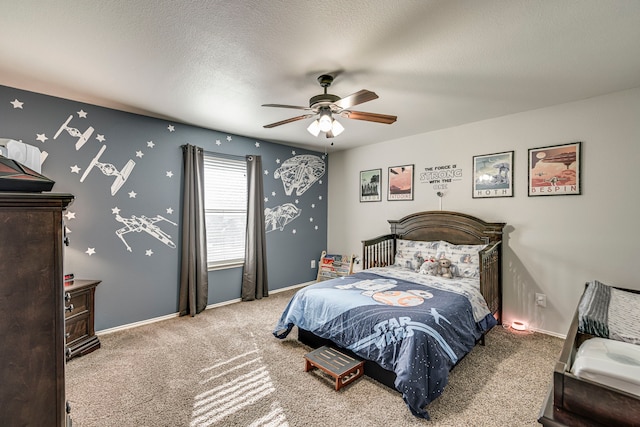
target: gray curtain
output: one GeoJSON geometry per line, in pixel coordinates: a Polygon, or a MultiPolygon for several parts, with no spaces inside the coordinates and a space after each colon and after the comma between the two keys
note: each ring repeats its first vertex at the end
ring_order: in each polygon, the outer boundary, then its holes
{"type": "Polygon", "coordinates": [[[247,178],[248,192],[247,213],[246,244],[241,296],[242,301],[249,301],[268,296],[268,288],[264,210],[264,195],[262,175],[261,156],[247,156],[247,178]]]}
{"type": "Polygon", "coordinates": [[[204,206],[204,156],[202,148],[187,144],[182,146],[183,152],[184,172],[182,222],[182,243],[181,266],[179,296],[179,316],[189,315],[194,316],[206,308],[208,300],[208,279],[206,233],[206,228],[204,206]]]}

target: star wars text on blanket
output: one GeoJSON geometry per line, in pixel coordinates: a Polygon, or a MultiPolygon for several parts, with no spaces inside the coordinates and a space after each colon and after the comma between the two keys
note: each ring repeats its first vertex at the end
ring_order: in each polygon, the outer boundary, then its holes
{"type": "Polygon", "coordinates": [[[396,374],[395,386],[414,415],[429,419],[425,406],[442,394],[447,383],[449,370],[472,349],[479,338],[497,323],[480,294],[477,279],[458,278],[452,279],[422,275],[406,268],[375,268],[349,276],[314,284],[298,291],[285,309],[273,333],[278,338],[285,338],[295,325],[327,339],[363,358],[374,361],[384,368],[396,374]]]}

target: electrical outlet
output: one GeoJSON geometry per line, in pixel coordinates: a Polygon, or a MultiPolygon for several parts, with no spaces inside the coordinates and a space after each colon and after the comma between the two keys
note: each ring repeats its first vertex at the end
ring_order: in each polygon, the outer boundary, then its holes
{"type": "Polygon", "coordinates": [[[311,260],[311,267],[312,269],[316,268],[316,262],[315,260],[311,260]]]}
{"type": "Polygon", "coordinates": [[[536,305],[540,306],[541,307],[546,307],[547,303],[546,295],[541,293],[536,293],[535,296],[536,305]]]}

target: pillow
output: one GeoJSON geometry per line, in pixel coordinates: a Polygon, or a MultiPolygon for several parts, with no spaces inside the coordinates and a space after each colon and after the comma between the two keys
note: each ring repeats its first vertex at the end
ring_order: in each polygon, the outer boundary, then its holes
{"type": "Polygon", "coordinates": [[[446,258],[451,261],[453,274],[458,277],[473,278],[479,278],[479,251],[487,247],[489,245],[455,245],[445,241],[441,241],[438,250],[437,258],[446,258]]]}
{"type": "Polygon", "coordinates": [[[440,241],[434,241],[430,242],[426,241],[414,241],[401,239],[397,239],[396,242],[395,266],[407,268],[417,271],[426,259],[436,258],[440,241]]]}

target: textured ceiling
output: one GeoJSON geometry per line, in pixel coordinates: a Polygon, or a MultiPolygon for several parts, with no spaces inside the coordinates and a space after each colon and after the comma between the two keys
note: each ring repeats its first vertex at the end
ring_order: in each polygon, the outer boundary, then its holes
{"type": "Polygon", "coordinates": [[[266,130],[263,125],[300,115],[300,110],[260,107],[264,102],[307,106],[309,98],[322,92],[315,77],[328,71],[337,73],[329,92],[343,97],[364,88],[375,91],[380,98],[353,108],[360,111],[397,115],[399,120],[391,125],[340,119],[346,130],[334,140],[330,151],[390,140],[494,117],[582,99],[640,86],[640,0],[504,0],[463,1],[441,0],[372,0],[284,1],[96,0],[19,0],[0,3],[0,84],[255,138],[324,150],[328,139],[307,134],[308,119],[266,130]]]}

